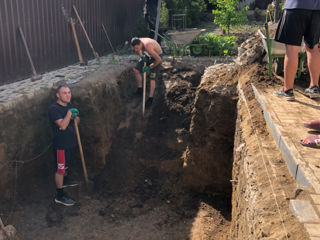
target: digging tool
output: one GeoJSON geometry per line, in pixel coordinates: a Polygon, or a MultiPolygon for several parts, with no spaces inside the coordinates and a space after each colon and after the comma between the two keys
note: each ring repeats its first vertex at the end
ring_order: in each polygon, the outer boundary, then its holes
{"type": "Polygon", "coordinates": [[[31,66],[31,68],[33,75],[31,78],[32,81],[38,80],[42,78],[42,76],[37,74],[36,70],[34,66],[33,60],[32,60],[26,40],[23,32],[20,26],[18,26],[19,32],[21,36],[26,52],[31,66]]]}
{"type": "Polygon", "coordinates": [[[72,17],[70,17],[70,22],[72,29],[73,34],[75,43],[77,50],[79,60],[80,64],[80,66],[83,66],[88,65],[84,62],[83,58],[79,43],[75,27],[75,23],[72,17]]]}
{"type": "Polygon", "coordinates": [[[73,9],[81,26],[86,37],[91,49],[92,49],[94,55],[98,63],[100,63],[100,59],[99,55],[95,50],[89,37],[86,30],[80,17],[76,7],[74,6],[76,5],[73,5],[73,9]]]}
{"type": "Polygon", "coordinates": [[[112,44],[108,35],[105,27],[103,23],[102,26],[102,28],[107,38],[111,48],[114,54],[115,54],[115,51],[112,44]]]}
{"type": "Polygon", "coordinates": [[[89,183],[87,171],[86,165],[85,163],[83,151],[80,137],[78,126],[78,124],[76,120],[74,120],[74,124],[77,138],[81,160],[84,173],[85,181],[88,188],[89,183]]]}
{"type": "MultiPolygon", "coordinates": [[[[146,90],[146,72],[144,72],[143,75],[143,94],[142,109],[142,115],[144,118],[145,110],[145,106],[146,90]]],[[[144,67],[146,67],[146,62],[144,62],[144,67]]]]}

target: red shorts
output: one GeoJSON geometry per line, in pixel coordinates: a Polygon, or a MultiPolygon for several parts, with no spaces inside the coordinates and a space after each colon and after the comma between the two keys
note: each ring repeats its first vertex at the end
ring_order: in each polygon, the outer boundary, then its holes
{"type": "Polygon", "coordinates": [[[54,155],[56,164],[57,172],[58,173],[64,174],[66,169],[68,169],[71,159],[71,150],[65,149],[61,149],[63,150],[56,149],[58,150],[54,150],[54,155]]]}

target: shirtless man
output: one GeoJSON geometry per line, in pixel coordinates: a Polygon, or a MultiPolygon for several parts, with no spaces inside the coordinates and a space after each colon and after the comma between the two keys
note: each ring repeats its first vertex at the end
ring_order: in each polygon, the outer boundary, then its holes
{"type": "Polygon", "coordinates": [[[156,85],[156,81],[158,78],[159,73],[162,60],[162,51],[161,47],[158,42],[150,38],[135,38],[137,37],[131,39],[131,44],[134,50],[140,57],[140,59],[136,66],[133,69],[136,78],[137,84],[137,94],[140,95],[142,94],[142,80],[141,73],[150,71],[149,75],[150,79],[150,88],[149,97],[146,103],[147,108],[151,106],[156,85]],[[144,62],[146,62],[146,66],[144,66],[144,62]]]}

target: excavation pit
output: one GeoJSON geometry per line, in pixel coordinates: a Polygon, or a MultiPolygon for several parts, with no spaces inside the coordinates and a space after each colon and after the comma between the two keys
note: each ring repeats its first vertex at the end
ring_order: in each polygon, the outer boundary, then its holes
{"type": "Polygon", "coordinates": [[[46,112],[50,103],[54,101],[54,90],[42,89],[40,93],[24,102],[18,101],[1,115],[1,124],[7,123],[2,138],[14,133],[6,143],[1,143],[0,155],[2,162],[12,162],[3,166],[8,176],[1,186],[7,200],[2,204],[1,217],[6,223],[14,225],[22,239],[54,239],[58,236],[62,239],[142,239],[226,239],[230,232],[231,210],[231,179],[237,96],[235,81],[230,81],[237,72],[231,63],[229,71],[220,72],[215,68],[216,78],[201,85],[201,80],[205,67],[212,65],[212,59],[197,60],[190,58],[176,61],[169,59],[164,62],[153,105],[148,111],[144,119],[141,115],[141,99],[132,96],[135,90],[135,80],[130,68],[135,62],[125,60],[116,66],[108,64],[87,75],[83,80],[71,86],[74,104],[79,107],[81,119],[80,132],[90,178],[95,182],[94,193],[85,190],[79,155],[75,153],[72,176],[81,182],[80,186],[65,191],[78,202],[75,207],[67,208],[53,204],[54,191],[52,155],[49,150],[34,161],[26,161],[42,152],[50,142],[51,134],[46,112]],[[21,127],[15,124],[19,121],[27,123],[21,127]],[[217,82],[218,77],[226,80],[217,82]],[[15,119],[15,123],[6,119],[15,119]]]}

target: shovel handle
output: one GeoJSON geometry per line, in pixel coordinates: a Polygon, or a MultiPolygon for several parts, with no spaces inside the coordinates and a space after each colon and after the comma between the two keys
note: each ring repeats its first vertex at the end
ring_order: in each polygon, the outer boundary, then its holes
{"type": "Polygon", "coordinates": [[[24,46],[30,63],[31,68],[33,75],[33,76],[38,77],[38,75],[35,68],[30,52],[28,46],[27,42],[24,35],[23,31],[19,25],[18,28],[18,29],[24,46]]]}
{"type": "Polygon", "coordinates": [[[75,5],[73,5],[73,9],[76,15],[81,27],[82,28],[86,38],[88,42],[90,47],[92,50],[94,55],[98,62],[100,61],[100,59],[99,55],[95,50],[92,43],[84,26],[79,14],[75,5]]]}
{"type": "Polygon", "coordinates": [[[82,64],[84,64],[84,62],[80,47],[76,31],[75,26],[75,24],[73,19],[71,16],[70,21],[70,22],[74,38],[75,43],[76,45],[78,56],[80,62],[80,66],[82,64]]]}
{"type": "MultiPolygon", "coordinates": [[[[142,109],[142,115],[144,118],[145,110],[145,102],[146,98],[145,100],[146,96],[146,72],[144,72],[143,75],[143,94],[142,109]]],[[[146,62],[144,62],[144,67],[146,66],[146,62]]]]}
{"type": "Polygon", "coordinates": [[[76,133],[77,139],[78,144],[79,148],[80,155],[83,169],[84,173],[85,181],[88,186],[88,176],[85,162],[84,157],[81,141],[79,132],[78,125],[77,121],[74,118],[74,125],[76,133]]]}
{"type": "Polygon", "coordinates": [[[102,28],[107,38],[111,48],[113,52],[114,54],[115,52],[115,51],[112,44],[107,32],[106,28],[105,28],[104,24],[102,24],[102,28]]]}

